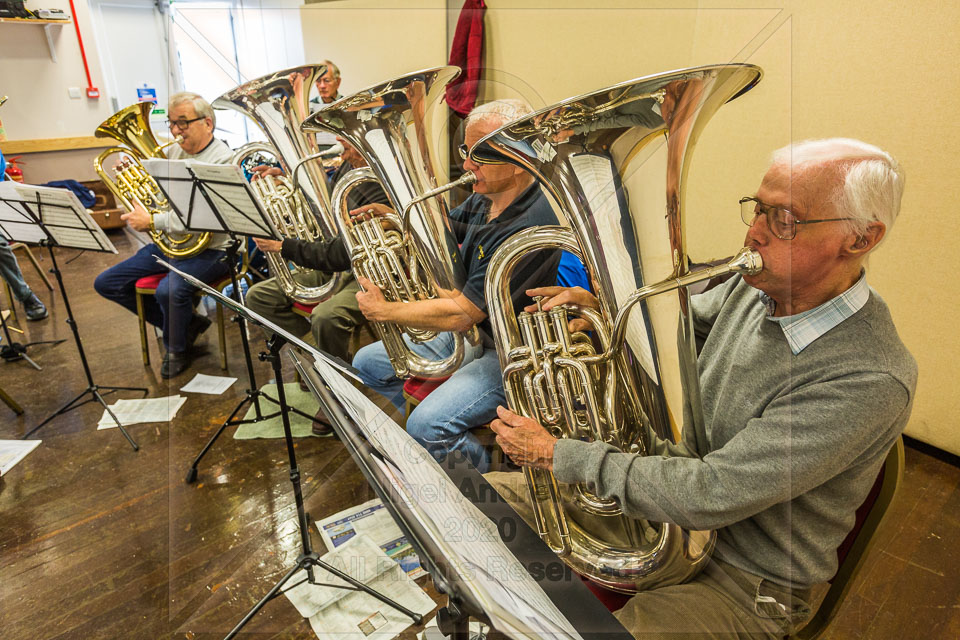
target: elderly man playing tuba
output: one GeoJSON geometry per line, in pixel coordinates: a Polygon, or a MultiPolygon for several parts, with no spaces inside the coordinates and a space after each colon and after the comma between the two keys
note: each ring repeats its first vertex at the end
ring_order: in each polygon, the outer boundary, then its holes
{"type": "MultiPolygon", "coordinates": [[[[429,330],[464,332],[476,325],[480,330],[482,343],[468,347],[459,369],[420,403],[407,418],[406,431],[438,458],[449,451],[461,451],[481,472],[489,469],[489,453],[469,430],[495,419],[497,406],[505,401],[498,359],[493,343],[483,290],[487,264],[498,246],[516,231],[533,226],[557,224],[557,218],[533,177],[521,169],[509,164],[478,165],[466,156],[466,150],[481,138],[515,118],[531,113],[528,105],[516,100],[501,100],[476,107],[465,120],[465,144],[460,146],[464,169],[477,175],[472,195],[448,215],[460,244],[459,253],[466,271],[465,287],[451,296],[405,303],[386,301],[381,291],[366,278],[357,278],[363,290],[356,295],[362,312],[370,321],[391,323],[429,330]]],[[[365,384],[388,398],[400,410],[403,406],[402,388],[404,380],[396,376],[381,341],[360,349],[353,362],[365,384]]],[[[552,284],[556,282],[560,251],[539,253],[523,263],[512,280],[511,291],[517,302],[525,300],[524,289],[552,284]]],[[[448,332],[424,344],[408,343],[415,352],[430,358],[444,358],[452,352],[453,342],[448,332]]]]}
{"type": "MultiPolygon", "coordinates": [[[[518,464],[551,470],[561,483],[585,483],[596,495],[616,498],[628,515],[697,530],[718,529],[717,547],[706,569],[690,582],[640,592],[615,614],[630,631],[642,638],[784,637],[810,618],[810,588],[831,579],[837,568],[837,548],[853,525],[855,509],[864,501],[890,448],[907,423],[916,385],[917,366],[898,336],[885,302],[865,283],[864,262],[897,218],[904,179],[896,160],[877,147],[847,138],[801,142],[776,152],[755,196],[741,199],[747,246],[762,254],[763,270],[755,276],[737,276],[691,300],[695,329],[705,339],[698,363],[705,425],[692,425],[686,415],[681,443],[654,442],[653,456],[624,453],[605,443],[554,438],[535,421],[500,407],[492,426],[503,449],[518,464]]],[[[489,474],[490,480],[529,522],[532,514],[517,474],[489,474]]],[[[585,291],[542,287],[527,294],[548,296],[543,308],[569,303],[595,307],[596,301],[585,291]]]]}
{"type": "MultiPolygon", "coordinates": [[[[231,241],[227,234],[213,234],[207,247],[198,254],[183,258],[167,258],[155,244],[145,245],[133,256],[101,273],[95,280],[94,287],[100,295],[121,305],[133,312],[137,311],[135,285],[140,278],[162,272],[164,268],[155,261],[157,255],[204,282],[213,283],[229,275],[229,266],[224,260],[225,250],[231,241]]],[[[193,343],[212,323],[207,317],[194,313],[194,294],[196,289],[177,274],[171,273],[159,283],[154,298],[143,301],[146,321],[162,329],[165,354],[161,369],[161,378],[172,378],[186,370],[193,357],[193,343]]],[[[166,157],[176,160],[194,160],[224,165],[231,161],[232,151],[224,142],[214,137],[216,122],[214,112],[209,103],[196,93],[184,92],[171,95],[169,102],[169,126],[171,134],[182,138],[180,142],[167,150],[166,157]]],[[[175,214],[168,212],[152,216],[139,207],[121,216],[136,231],[153,231],[183,232],[184,228],[175,214]]]]}

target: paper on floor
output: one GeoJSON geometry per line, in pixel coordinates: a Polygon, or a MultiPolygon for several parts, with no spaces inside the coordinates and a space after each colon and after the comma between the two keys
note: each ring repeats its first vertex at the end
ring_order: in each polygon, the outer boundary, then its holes
{"type": "MultiPolygon", "coordinates": [[[[168,397],[141,399],[119,400],[109,407],[124,426],[140,423],[161,422],[168,422],[173,419],[187,398],[179,395],[174,395],[168,397]]],[[[105,410],[98,424],[98,430],[118,427],[116,423],[106,410],[105,410]]]]}

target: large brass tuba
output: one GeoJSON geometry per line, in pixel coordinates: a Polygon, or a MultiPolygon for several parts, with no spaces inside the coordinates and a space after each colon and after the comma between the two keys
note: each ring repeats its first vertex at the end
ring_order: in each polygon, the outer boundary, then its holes
{"type": "MultiPolygon", "coordinates": [[[[557,436],[607,442],[626,452],[645,454],[651,434],[671,440],[681,418],[702,425],[693,330],[688,311],[689,284],[729,272],[757,273],[763,267],[758,254],[745,249],[725,266],[691,273],[685,246],[683,195],[691,151],[703,127],[720,106],[755,86],[762,72],[751,65],[729,64],[672,72],[635,80],[561,102],[503,127],[478,142],[470,154],[479,162],[505,158],[531,172],[557,200],[570,226],[528,229],[507,240],[492,257],[486,280],[486,295],[502,368],[507,402],[512,410],[541,422],[557,436]],[[560,248],[583,259],[600,305],[599,310],[562,307],[516,315],[509,293],[510,274],[520,259],[533,251],[560,248]],[[587,321],[596,341],[567,327],[574,316],[587,321]]],[[[614,590],[626,592],[685,581],[699,572],[713,550],[715,531],[687,531],[672,523],[653,523],[626,516],[617,500],[600,497],[583,485],[560,485],[549,471],[526,468],[525,472],[540,535],[573,569],[614,590]]]]}
{"type": "MultiPolygon", "coordinates": [[[[301,160],[319,152],[315,136],[302,132],[300,126],[310,113],[309,94],[315,80],[326,72],[326,66],[321,64],[296,67],[272,73],[239,86],[225,93],[212,103],[213,108],[237,110],[254,120],[266,134],[270,144],[252,143],[241,148],[234,155],[234,161],[239,163],[250,153],[260,151],[274,155],[284,171],[285,177],[259,179],[250,184],[281,235],[312,241],[335,237],[338,231],[332,217],[324,167],[319,159],[303,162],[299,169],[307,178],[299,180],[296,190],[292,184],[294,170],[301,160]]],[[[329,298],[339,287],[343,274],[337,273],[321,286],[307,287],[297,282],[279,254],[267,253],[271,271],[286,296],[304,304],[315,304],[329,298]]]]}
{"type": "MultiPolygon", "coordinates": [[[[369,88],[322,108],[304,123],[304,130],[333,132],[347,140],[364,158],[370,167],[352,171],[337,184],[333,194],[334,217],[352,261],[354,272],[368,278],[380,288],[388,300],[407,302],[437,297],[443,291],[461,290],[465,281],[465,272],[449,222],[444,201],[436,196],[454,185],[438,186],[431,144],[435,141],[431,122],[447,84],[459,74],[458,67],[447,66],[415,72],[369,88]],[[402,214],[358,222],[350,219],[345,197],[354,186],[366,180],[376,180],[381,183],[394,209],[402,214]],[[387,230],[380,224],[386,219],[387,230]]],[[[412,375],[427,378],[445,377],[457,369],[463,357],[463,336],[455,334],[455,351],[443,360],[429,360],[412,351],[404,341],[404,334],[417,343],[431,340],[437,333],[384,323],[375,323],[374,329],[382,340],[396,374],[401,377],[412,375]]],[[[475,343],[480,336],[474,327],[466,338],[475,343]]],[[[459,183],[467,184],[474,178],[470,174],[459,183]]]]}
{"type": "MultiPolygon", "coordinates": [[[[157,183],[146,171],[139,161],[148,158],[166,158],[163,149],[177,140],[160,145],[150,127],[149,116],[154,105],[148,101],[131,105],[117,112],[98,126],[95,133],[96,137],[111,137],[121,142],[124,146],[112,147],[102,152],[94,161],[94,167],[101,179],[124,207],[131,211],[138,203],[150,214],[168,213],[170,207],[157,183]],[[104,168],[104,161],[113,154],[125,156],[117,166],[115,178],[110,176],[104,168]]],[[[205,249],[211,238],[211,233],[176,233],[151,230],[149,235],[165,255],[175,258],[183,258],[198,254],[205,249]]]]}

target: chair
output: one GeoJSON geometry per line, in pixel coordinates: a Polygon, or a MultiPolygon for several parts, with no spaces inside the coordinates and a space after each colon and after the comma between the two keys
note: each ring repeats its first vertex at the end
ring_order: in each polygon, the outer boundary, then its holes
{"type": "Polygon", "coordinates": [[[838,569],[823,600],[811,620],[802,628],[790,637],[791,640],[812,640],[822,637],[827,627],[837,613],[876,538],[875,534],[895,496],[903,477],[904,459],[904,443],[900,436],[891,449],[868,496],[857,510],[854,527],[838,548],[838,569]]]}

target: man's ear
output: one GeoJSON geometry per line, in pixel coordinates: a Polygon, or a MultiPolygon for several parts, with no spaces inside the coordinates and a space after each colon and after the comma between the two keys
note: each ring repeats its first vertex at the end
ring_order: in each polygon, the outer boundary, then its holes
{"type": "Polygon", "coordinates": [[[852,256],[862,257],[876,247],[885,235],[886,229],[883,223],[875,221],[869,224],[866,230],[860,236],[851,236],[851,241],[844,249],[852,256]]]}

